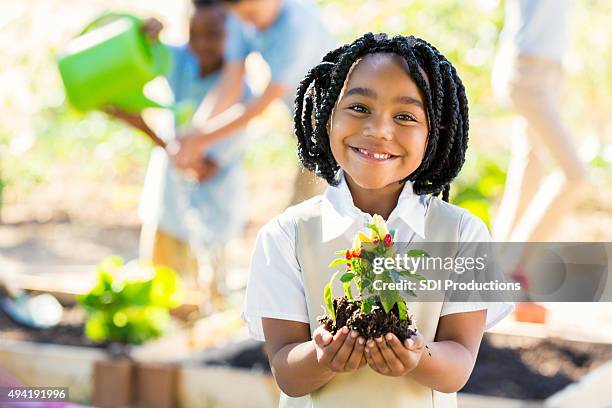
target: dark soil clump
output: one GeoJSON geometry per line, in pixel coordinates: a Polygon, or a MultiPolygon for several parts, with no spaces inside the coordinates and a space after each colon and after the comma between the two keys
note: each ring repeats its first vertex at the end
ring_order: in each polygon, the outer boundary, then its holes
{"type": "Polygon", "coordinates": [[[228,344],[222,347],[203,351],[201,362],[203,365],[224,366],[271,374],[271,370],[268,359],[264,350],[264,342],[249,339],[242,341],[228,344]]]}
{"type": "Polygon", "coordinates": [[[340,329],[345,326],[360,333],[365,339],[377,338],[390,332],[397,336],[400,341],[402,342],[417,332],[411,317],[409,314],[406,320],[400,320],[398,307],[395,305],[389,314],[385,313],[381,303],[377,302],[372,308],[371,312],[367,314],[361,311],[361,300],[349,300],[344,296],[333,300],[336,317],[336,323],[332,321],[331,317],[327,315],[319,317],[319,322],[326,325],[330,333],[334,334],[340,329]]]}

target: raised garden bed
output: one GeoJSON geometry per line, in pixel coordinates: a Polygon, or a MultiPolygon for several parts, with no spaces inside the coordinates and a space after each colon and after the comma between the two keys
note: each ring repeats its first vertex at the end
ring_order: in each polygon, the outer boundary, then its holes
{"type": "Polygon", "coordinates": [[[542,401],[573,383],[577,382],[589,372],[612,359],[612,344],[583,342],[554,338],[539,338],[487,333],[483,339],[473,373],[462,392],[471,394],[526,401],[542,401]]]}
{"type": "MultiPolygon", "coordinates": [[[[468,383],[459,394],[460,407],[518,406],[538,406],[551,396],[583,378],[586,374],[612,358],[612,344],[493,333],[487,333],[484,337],[474,371],[468,383]]],[[[34,385],[70,385],[71,399],[81,402],[90,402],[93,391],[94,366],[101,361],[108,361],[107,353],[100,346],[89,341],[82,334],[82,315],[78,309],[68,309],[60,326],[47,330],[33,330],[20,327],[0,313],[0,359],[4,368],[26,383],[34,385]]],[[[270,373],[270,368],[261,342],[246,340],[183,355],[181,361],[175,360],[176,372],[174,377],[166,371],[161,370],[161,375],[170,376],[175,385],[176,406],[184,407],[201,406],[204,400],[221,407],[275,406],[278,396],[278,389],[270,373]]],[[[212,316],[209,321],[203,321],[193,337],[201,338],[214,331],[220,320],[212,316]]],[[[143,352],[146,347],[134,350],[138,360],[157,353],[143,352]]],[[[182,346],[159,346],[175,355],[182,346]]],[[[232,329],[225,338],[236,336],[236,331],[232,329]]],[[[225,316],[223,320],[227,321],[232,316],[225,316]]],[[[186,338],[181,344],[189,345],[186,338]]],[[[162,337],[161,342],[170,341],[162,337]]]]}
{"type": "Polygon", "coordinates": [[[198,361],[200,354],[194,352],[194,348],[214,346],[236,335],[237,312],[228,311],[199,321],[189,330],[182,329],[142,346],[134,347],[131,352],[132,360],[112,360],[106,349],[107,344],[94,343],[83,335],[83,312],[77,307],[66,309],[62,323],[55,328],[44,330],[35,330],[19,326],[0,311],[0,366],[24,385],[35,386],[69,386],[71,400],[84,403],[93,403],[97,406],[120,406],[113,402],[97,403],[96,390],[113,390],[101,393],[125,400],[137,401],[150,408],[163,407],[201,407],[204,400],[218,400],[221,385],[241,384],[244,389],[255,394],[240,406],[259,406],[256,401],[268,401],[270,393],[274,394],[274,381],[268,374],[252,372],[246,369],[240,372],[232,368],[200,364],[191,367],[189,362],[198,361]],[[121,389],[112,380],[123,377],[121,389]],[[179,360],[186,360],[185,369],[180,366],[179,360]],[[202,387],[202,378],[210,385],[202,387]],[[212,332],[218,333],[215,337],[208,336],[212,332]],[[249,400],[254,401],[256,405],[248,405],[249,400]]]}
{"type": "Polygon", "coordinates": [[[195,407],[207,405],[217,407],[269,407],[278,405],[279,390],[272,376],[269,364],[263,349],[263,342],[251,340],[242,340],[200,352],[192,356],[181,365],[178,384],[178,402],[181,407],[195,407]]]}
{"type": "MultiPolygon", "coordinates": [[[[550,338],[543,338],[487,333],[483,339],[475,368],[469,381],[459,395],[460,406],[465,408],[474,407],[517,407],[542,406],[545,400],[570,385],[579,381],[588,373],[612,359],[612,344],[597,343],[550,338]]],[[[270,385],[260,376],[271,372],[263,347],[263,343],[249,340],[206,351],[191,360],[187,366],[194,372],[200,370],[209,374],[217,373],[230,381],[226,370],[232,367],[238,376],[250,374],[252,378],[257,378],[256,382],[263,390],[270,385]]],[[[216,395],[220,398],[238,398],[241,396],[225,397],[225,392],[232,394],[231,389],[239,389],[216,382],[216,391],[208,395],[216,395]]],[[[197,386],[195,380],[191,386],[197,386]]]]}
{"type": "MultiPolygon", "coordinates": [[[[145,345],[131,349],[132,359],[124,357],[114,358],[111,351],[115,348],[113,344],[92,342],[83,333],[85,315],[80,307],[65,308],[62,322],[57,326],[47,329],[32,329],[15,323],[0,310],[0,365],[25,386],[57,386],[68,387],[70,391],[70,399],[77,402],[89,403],[93,402],[96,406],[105,407],[123,406],[132,401],[137,401],[151,407],[172,407],[174,403],[174,387],[177,369],[175,363],[161,362],[151,359],[145,345]],[[136,356],[143,358],[140,362],[136,356]]],[[[176,352],[181,353],[177,347],[176,352]]]]}

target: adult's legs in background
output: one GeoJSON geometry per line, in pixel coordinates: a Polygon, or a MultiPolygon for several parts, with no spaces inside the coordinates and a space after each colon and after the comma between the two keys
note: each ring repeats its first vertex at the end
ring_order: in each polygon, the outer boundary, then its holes
{"type": "Polygon", "coordinates": [[[562,218],[576,203],[588,185],[586,169],[579,159],[570,134],[564,126],[559,113],[559,89],[561,82],[561,68],[559,64],[536,58],[520,56],[517,60],[509,85],[509,94],[513,109],[527,122],[527,151],[519,146],[513,153],[513,162],[508,173],[509,184],[496,219],[494,233],[495,240],[526,242],[543,241],[550,237],[562,218]],[[541,161],[536,155],[539,150],[546,150],[560,169],[547,177],[542,179],[541,161]],[[530,179],[539,176],[536,180],[530,179]]]}
{"type": "Polygon", "coordinates": [[[526,122],[523,118],[516,118],[513,124],[511,147],[511,155],[504,192],[492,229],[493,240],[501,242],[507,241],[512,231],[516,226],[519,220],[538,190],[543,174],[542,156],[537,147],[532,145],[527,135],[526,122]]]}

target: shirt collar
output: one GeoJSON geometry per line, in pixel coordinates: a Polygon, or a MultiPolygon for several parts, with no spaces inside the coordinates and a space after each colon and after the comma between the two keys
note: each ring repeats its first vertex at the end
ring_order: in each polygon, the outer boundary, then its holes
{"type": "MultiPolygon", "coordinates": [[[[364,218],[371,222],[371,216],[355,206],[342,170],[338,173],[339,185],[328,187],[323,197],[322,216],[322,236],[323,242],[327,242],[342,235],[355,223],[364,218]]],[[[404,226],[408,226],[413,231],[422,238],[425,239],[424,229],[425,223],[426,203],[425,196],[414,194],[412,182],[407,181],[398,199],[397,205],[390,215],[388,221],[389,228],[399,230],[404,226]]]]}

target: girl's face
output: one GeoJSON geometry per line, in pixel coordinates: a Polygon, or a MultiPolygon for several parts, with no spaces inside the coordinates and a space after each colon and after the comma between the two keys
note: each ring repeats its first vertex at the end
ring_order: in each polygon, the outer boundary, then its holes
{"type": "Polygon", "coordinates": [[[337,102],[328,125],[331,149],[334,157],[339,165],[356,185],[364,189],[383,189],[404,179],[418,168],[424,156],[428,133],[428,124],[424,99],[418,87],[411,77],[406,62],[398,55],[387,53],[368,54],[353,66],[337,102]]]}

